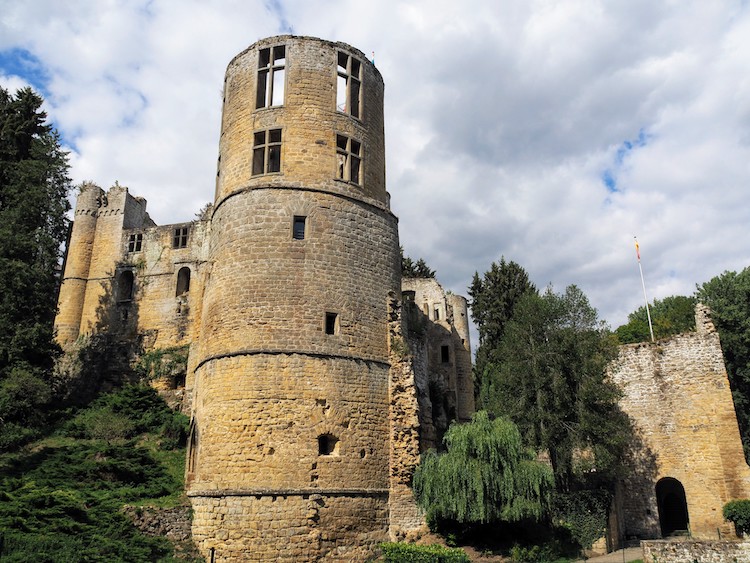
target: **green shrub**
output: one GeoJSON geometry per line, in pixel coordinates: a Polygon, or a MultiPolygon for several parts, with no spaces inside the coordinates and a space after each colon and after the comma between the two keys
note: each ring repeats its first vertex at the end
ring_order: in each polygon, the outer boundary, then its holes
{"type": "Polygon", "coordinates": [[[746,499],[734,500],[725,504],[723,508],[723,515],[725,519],[731,522],[735,525],[735,530],[738,535],[744,535],[750,533],[750,500],[746,499]]]}
{"type": "Polygon", "coordinates": [[[379,546],[382,550],[385,563],[469,563],[470,561],[468,557],[464,551],[458,548],[447,548],[437,545],[424,546],[402,543],[384,543],[379,546]]]}
{"type": "Polygon", "coordinates": [[[611,503],[611,495],[607,490],[599,489],[594,489],[555,494],[553,498],[553,512],[555,524],[568,530],[572,538],[584,549],[590,548],[595,541],[605,535],[607,525],[609,508],[611,503]]]}

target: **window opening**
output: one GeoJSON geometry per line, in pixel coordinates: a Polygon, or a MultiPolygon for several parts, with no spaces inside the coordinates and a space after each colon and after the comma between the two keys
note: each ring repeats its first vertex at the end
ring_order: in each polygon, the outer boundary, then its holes
{"type": "Polygon", "coordinates": [[[134,273],[128,270],[121,273],[118,278],[118,301],[123,302],[131,301],[133,297],[134,283],[134,273]]]}
{"type": "Polygon", "coordinates": [[[683,485],[677,479],[667,477],[660,479],[655,488],[657,500],[662,537],[666,537],[674,535],[687,535],[689,528],[689,522],[688,511],[685,492],[683,485]]]}
{"type": "Polygon", "coordinates": [[[360,184],[361,153],[361,143],[344,135],[336,135],[337,147],[337,178],[341,180],[348,181],[356,184],[360,184]]]}
{"type": "Polygon", "coordinates": [[[186,227],[182,227],[174,229],[173,244],[173,248],[178,249],[187,247],[189,229],[186,227]]]}
{"type": "Polygon", "coordinates": [[[441,345],[441,362],[444,363],[449,363],[450,361],[450,357],[449,346],[445,345],[441,345]]]}
{"type": "Polygon", "coordinates": [[[142,248],[143,233],[139,233],[137,234],[132,234],[129,236],[128,247],[128,252],[140,252],[142,248]]]}
{"type": "Polygon", "coordinates": [[[257,83],[256,108],[270,107],[283,105],[285,76],[285,45],[281,45],[270,48],[266,48],[259,51],[259,58],[257,83]]]}
{"type": "Polygon", "coordinates": [[[271,129],[266,131],[259,131],[254,134],[253,164],[252,175],[280,172],[281,149],[282,133],[281,129],[271,129]]]}
{"type": "Polygon", "coordinates": [[[318,451],[319,455],[338,455],[338,448],[339,440],[334,436],[330,434],[323,434],[318,437],[318,451]]]}
{"type": "Polygon", "coordinates": [[[325,319],[325,333],[329,335],[337,334],[338,330],[338,314],[336,313],[327,312],[325,319]]]}
{"type": "Polygon", "coordinates": [[[178,271],[176,291],[176,296],[180,296],[185,294],[189,292],[190,286],[190,278],[191,272],[189,267],[183,267],[178,271]]]}
{"type": "Polygon", "coordinates": [[[360,118],[361,96],[361,62],[357,59],[343,52],[339,52],[338,57],[337,80],[337,110],[349,114],[356,118],[360,118]]]}
{"type": "Polygon", "coordinates": [[[436,306],[434,309],[434,320],[440,320],[440,311],[439,307],[436,306]]]}
{"type": "Polygon", "coordinates": [[[305,234],[306,216],[294,216],[293,223],[293,239],[299,240],[303,240],[305,238],[305,234]]]}

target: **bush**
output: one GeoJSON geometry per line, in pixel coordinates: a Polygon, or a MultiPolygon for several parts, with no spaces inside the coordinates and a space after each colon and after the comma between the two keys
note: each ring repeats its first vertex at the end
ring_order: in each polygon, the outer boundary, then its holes
{"type": "Polygon", "coordinates": [[[737,535],[744,535],[750,533],[750,500],[746,499],[734,500],[725,504],[723,508],[723,517],[734,524],[737,535]]]}
{"type": "Polygon", "coordinates": [[[469,563],[470,561],[468,557],[464,551],[458,548],[447,548],[437,545],[424,546],[402,543],[384,543],[380,545],[383,552],[383,558],[386,563],[469,563]]]}
{"type": "Polygon", "coordinates": [[[589,549],[594,542],[605,535],[608,519],[608,514],[611,501],[611,495],[607,490],[599,489],[562,493],[556,493],[553,498],[553,513],[555,524],[568,530],[572,538],[584,549],[589,549]]]}

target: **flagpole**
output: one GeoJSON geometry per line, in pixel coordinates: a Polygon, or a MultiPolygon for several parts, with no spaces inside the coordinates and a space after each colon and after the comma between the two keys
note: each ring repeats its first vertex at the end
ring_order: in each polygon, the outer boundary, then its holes
{"type": "Polygon", "coordinates": [[[645,284],[641,262],[640,258],[639,245],[636,237],[634,235],[637,258],[641,279],[644,297],[651,340],[653,342],[655,341],[648,301],[646,291],[645,284]]]}

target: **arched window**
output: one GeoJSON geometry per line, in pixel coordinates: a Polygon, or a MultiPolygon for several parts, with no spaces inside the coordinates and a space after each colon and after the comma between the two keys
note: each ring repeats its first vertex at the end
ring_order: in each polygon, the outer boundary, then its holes
{"type": "Polygon", "coordinates": [[[190,288],[190,276],[191,272],[189,267],[182,267],[178,272],[176,290],[176,296],[180,296],[188,292],[190,288]]]}
{"type": "Polygon", "coordinates": [[[117,289],[117,297],[118,301],[123,302],[131,301],[133,297],[134,283],[134,275],[132,271],[128,270],[121,272],[118,278],[117,289]]]}
{"type": "Polygon", "coordinates": [[[687,535],[689,523],[688,512],[685,491],[683,486],[677,479],[666,477],[658,481],[655,489],[657,500],[662,537],[667,537],[671,535],[687,535]]]}
{"type": "Polygon", "coordinates": [[[318,437],[318,451],[319,455],[332,455],[337,456],[339,448],[339,440],[334,436],[330,434],[323,434],[318,437]]]}

